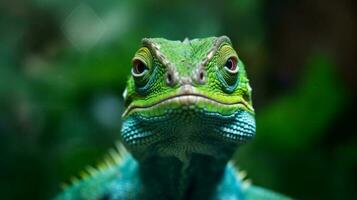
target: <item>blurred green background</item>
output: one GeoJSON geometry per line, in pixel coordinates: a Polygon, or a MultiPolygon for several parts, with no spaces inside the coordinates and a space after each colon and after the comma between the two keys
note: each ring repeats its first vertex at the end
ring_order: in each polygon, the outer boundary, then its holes
{"type": "Polygon", "coordinates": [[[228,35],[246,65],[254,92],[254,101],[257,114],[257,135],[254,141],[241,148],[236,155],[240,168],[247,171],[254,184],[269,188],[299,199],[355,199],[357,195],[357,164],[356,103],[356,34],[356,1],[349,0],[335,1],[313,0],[256,0],[214,1],[208,0],[192,1],[110,0],[106,1],[2,0],[0,4],[0,199],[48,199],[60,191],[60,183],[79,173],[86,165],[98,163],[119,138],[123,105],[121,96],[130,70],[130,60],[143,37],[163,37],[176,40],[210,36],[228,35]]]}

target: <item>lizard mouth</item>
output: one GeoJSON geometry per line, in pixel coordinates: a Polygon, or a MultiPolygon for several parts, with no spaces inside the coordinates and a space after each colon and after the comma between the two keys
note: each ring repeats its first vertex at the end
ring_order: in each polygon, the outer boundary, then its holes
{"type": "Polygon", "coordinates": [[[223,102],[209,97],[202,94],[192,93],[186,93],[182,94],[179,94],[168,97],[160,100],[151,104],[143,106],[135,105],[129,105],[125,111],[122,116],[124,117],[128,115],[134,111],[139,110],[151,109],[165,105],[173,103],[176,104],[186,106],[194,105],[198,103],[202,103],[214,105],[218,107],[220,106],[229,107],[233,107],[242,106],[249,110],[252,110],[251,106],[247,103],[243,101],[233,102],[223,102]]]}

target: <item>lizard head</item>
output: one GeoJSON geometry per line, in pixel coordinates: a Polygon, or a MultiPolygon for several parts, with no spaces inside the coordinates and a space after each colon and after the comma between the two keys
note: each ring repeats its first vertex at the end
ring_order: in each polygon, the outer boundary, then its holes
{"type": "Polygon", "coordinates": [[[251,98],[251,90],[243,63],[234,49],[228,36],[178,41],[172,41],[161,38],[146,38],[142,40],[142,46],[135,54],[132,60],[131,76],[128,81],[124,94],[125,110],[123,114],[123,122],[121,137],[126,147],[138,158],[154,155],[169,156],[176,156],[183,159],[189,154],[194,153],[217,156],[230,155],[240,144],[244,143],[255,134],[255,121],[251,98]]]}

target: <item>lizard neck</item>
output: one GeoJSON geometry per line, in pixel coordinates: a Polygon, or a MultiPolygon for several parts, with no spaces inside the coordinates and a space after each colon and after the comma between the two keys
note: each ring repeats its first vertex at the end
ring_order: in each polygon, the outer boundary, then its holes
{"type": "Polygon", "coordinates": [[[175,157],[164,157],[154,156],[139,162],[139,171],[143,186],[143,199],[210,199],[214,194],[218,185],[222,178],[228,159],[218,159],[210,156],[198,154],[192,154],[184,162],[175,157]]]}

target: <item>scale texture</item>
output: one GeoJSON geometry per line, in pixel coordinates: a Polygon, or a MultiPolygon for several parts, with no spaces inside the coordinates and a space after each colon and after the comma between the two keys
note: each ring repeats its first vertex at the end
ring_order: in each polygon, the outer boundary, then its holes
{"type": "Polygon", "coordinates": [[[75,181],[54,199],[60,200],[85,199],[91,200],[148,199],[220,199],[224,200],[285,199],[289,198],[271,191],[252,185],[246,178],[245,172],[241,172],[229,161],[237,148],[253,138],[255,134],[255,115],[251,99],[251,90],[244,66],[228,37],[222,36],[180,41],[172,41],[161,38],[146,38],[142,40],[142,46],[135,54],[132,61],[132,72],[123,95],[125,102],[125,108],[121,133],[121,140],[117,150],[111,150],[108,157],[102,165],[97,168],[88,167],[80,180],[75,181]]]}

